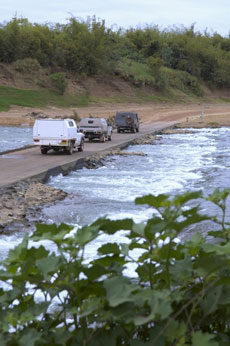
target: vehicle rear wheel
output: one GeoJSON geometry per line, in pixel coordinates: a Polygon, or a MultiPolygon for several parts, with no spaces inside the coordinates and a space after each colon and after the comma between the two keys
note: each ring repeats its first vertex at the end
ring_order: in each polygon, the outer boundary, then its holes
{"type": "Polygon", "coordinates": [[[135,129],[134,126],[131,130],[132,133],[135,133],[135,129]]]}
{"type": "Polygon", "coordinates": [[[73,151],[73,147],[71,146],[70,146],[66,148],[66,152],[68,155],[72,155],[73,151]]]}
{"type": "Polygon", "coordinates": [[[112,136],[110,135],[108,138],[109,142],[110,141],[112,140],[112,136]]]}
{"type": "Polygon", "coordinates": [[[44,154],[42,155],[47,154],[48,151],[47,148],[41,148],[41,154],[44,154]]]}
{"type": "Polygon", "coordinates": [[[120,129],[117,129],[117,133],[120,133],[121,132],[120,129]]]}
{"type": "Polygon", "coordinates": [[[137,132],[139,132],[139,128],[137,126],[136,131],[137,132]]]}
{"type": "Polygon", "coordinates": [[[81,152],[84,150],[84,140],[81,140],[80,147],[79,145],[78,151],[81,152]]]}
{"type": "Polygon", "coordinates": [[[100,140],[100,142],[105,142],[105,135],[103,135],[105,134],[101,135],[100,140]]]}

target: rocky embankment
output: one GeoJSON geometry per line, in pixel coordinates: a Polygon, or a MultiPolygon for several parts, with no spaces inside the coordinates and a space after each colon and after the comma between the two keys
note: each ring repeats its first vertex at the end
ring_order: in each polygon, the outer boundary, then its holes
{"type": "Polygon", "coordinates": [[[0,189],[0,203],[1,207],[0,212],[0,231],[5,232],[9,231],[16,230],[20,231],[20,228],[29,227],[39,220],[38,214],[39,214],[41,206],[45,204],[53,203],[58,200],[64,199],[67,194],[63,191],[59,190],[43,184],[41,182],[28,180],[26,181],[19,182],[11,186],[8,186],[0,189]]]}

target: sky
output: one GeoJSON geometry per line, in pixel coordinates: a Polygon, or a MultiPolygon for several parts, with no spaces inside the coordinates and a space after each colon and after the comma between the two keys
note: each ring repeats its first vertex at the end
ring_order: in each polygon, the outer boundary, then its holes
{"type": "Polygon", "coordinates": [[[148,25],[156,25],[162,30],[174,27],[184,27],[188,28],[195,23],[195,31],[206,32],[212,34],[216,32],[223,36],[229,36],[230,32],[230,22],[229,18],[230,12],[230,0],[38,0],[0,0],[0,23],[4,23],[9,21],[15,16],[18,18],[27,18],[29,22],[42,24],[49,23],[59,23],[63,24],[67,23],[69,18],[73,16],[85,21],[89,17],[95,16],[99,20],[105,20],[105,26],[115,30],[119,28],[127,29],[140,27],[142,28],[148,25]]]}

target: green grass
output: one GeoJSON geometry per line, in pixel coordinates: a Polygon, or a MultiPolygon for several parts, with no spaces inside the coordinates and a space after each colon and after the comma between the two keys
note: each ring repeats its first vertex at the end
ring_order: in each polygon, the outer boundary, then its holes
{"type": "Polygon", "coordinates": [[[13,87],[0,86],[0,111],[8,111],[11,105],[15,105],[25,107],[29,107],[33,108],[40,107],[42,108],[48,106],[66,107],[77,106],[88,106],[91,101],[89,95],[84,94],[80,95],[58,95],[57,93],[47,90],[29,90],[13,88],[13,87]]]}
{"type": "Polygon", "coordinates": [[[142,90],[134,86],[134,96],[116,95],[111,97],[99,98],[91,97],[87,94],[77,95],[69,95],[67,94],[62,96],[55,93],[46,89],[36,90],[31,90],[19,89],[11,87],[0,86],[0,111],[8,111],[11,105],[15,105],[25,107],[38,108],[36,107],[43,108],[49,106],[53,106],[66,108],[75,106],[82,107],[87,106],[91,103],[97,104],[98,103],[108,103],[112,104],[121,103],[134,103],[157,102],[170,102],[175,101],[175,98],[168,95],[164,95],[160,94],[149,95],[142,90]]]}
{"type": "Polygon", "coordinates": [[[167,93],[154,92],[154,94],[149,94],[140,88],[133,86],[133,96],[127,96],[123,94],[119,94],[111,97],[99,98],[92,97],[88,94],[74,95],[67,94],[63,95],[59,95],[52,91],[46,89],[34,90],[17,89],[12,87],[0,86],[0,111],[8,111],[11,105],[15,105],[25,107],[38,108],[36,107],[43,108],[49,106],[54,106],[63,108],[74,107],[81,107],[88,106],[93,103],[95,104],[104,103],[116,104],[117,103],[141,103],[156,102],[154,103],[166,102],[170,103],[175,102],[181,103],[202,102],[223,103],[230,102],[229,99],[222,97],[214,98],[204,97],[199,97],[191,93],[185,93],[179,90],[170,88],[167,93]]]}
{"type": "Polygon", "coordinates": [[[92,97],[91,100],[94,104],[101,103],[109,103],[113,104],[126,103],[137,103],[141,104],[146,103],[159,103],[163,102],[172,103],[186,103],[212,101],[207,98],[195,96],[194,94],[187,94],[180,91],[176,90],[170,88],[167,92],[155,92],[154,94],[150,94],[140,89],[136,88],[133,96],[117,95],[110,97],[98,98],[92,97]]]}

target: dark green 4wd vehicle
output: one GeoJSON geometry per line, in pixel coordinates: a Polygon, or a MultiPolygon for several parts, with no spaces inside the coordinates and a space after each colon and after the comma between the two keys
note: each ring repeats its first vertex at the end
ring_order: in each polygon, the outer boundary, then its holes
{"type": "Polygon", "coordinates": [[[117,112],[116,115],[115,120],[115,124],[117,128],[117,131],[118,133],[127,131],[130,132],[139,132],[139,123],[138,114],[133,112],[117,112]]]}

